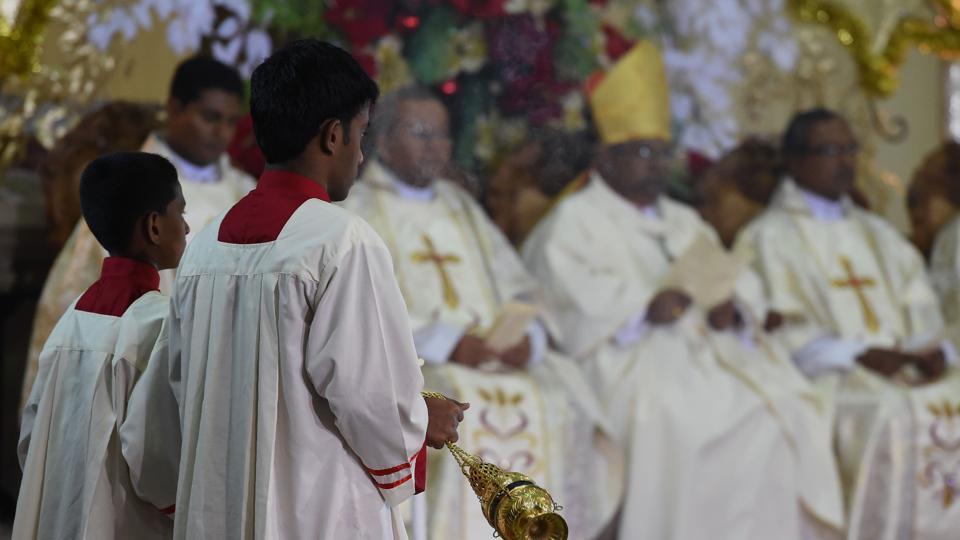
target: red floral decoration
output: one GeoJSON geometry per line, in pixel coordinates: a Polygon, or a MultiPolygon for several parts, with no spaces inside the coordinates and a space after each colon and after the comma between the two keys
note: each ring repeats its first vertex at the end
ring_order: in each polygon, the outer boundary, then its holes
{"type": "Polygon", "coordinates": [[[327,21],[340,30],[349,42],[354,51],[358,50],[389,33],[391,29],[389,22],[391,20],[390,16],[394,9],[394,2],[389,0],[334,0],[325,13],[327,21]]]}

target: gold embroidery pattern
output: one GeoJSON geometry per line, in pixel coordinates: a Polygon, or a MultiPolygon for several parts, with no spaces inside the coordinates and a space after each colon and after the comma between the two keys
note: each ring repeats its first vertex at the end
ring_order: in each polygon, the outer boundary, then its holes
{"type": "Polygon", "coordinates": [[[532,476],[540,472],[542,465],[537,448],[539,444],[538,437],[529,432],[530,419],[522,408],[526,397],[520,393],[508,393],[499,387],[491,389],[478,388],[477,393],[483,401],[477,413],[478,426],[471,435],[477,455],[486,460],[508,470],[523,470],[525,474],[532,476]],[[483,443],[489,439],[494,446],[506,451],[509,455],[503,455],[492,447],[483,443]]]}
{"type": "Polygon", "coordinates": [[[865,288],[877,286],[873,278],[858,277],[854,271],[852,263],[848,257],[841,256],[840,261],[845,273],[845,277],[832,280],[831,283],[834,287],[841,288],[848,288],[852,289],[856,296],[862,310],[864,321],[868,330],[872,333],[877,332],[880,328],[879,320],[868,299],[864,291],[865,288]]]}
{"type": "Polygon", "coordinates": [[[439,274],[442,286],[444,301],[450,309],[457,309],[460,302],[458,294],[446,269],[446,264],[457,264],[461,262],[460,256],[455,255],[446,255],[438,253],[435,247],[433,240],[427,235],[423,233],[422,238],[425,247],[425,251],[413,253],[411,257],[414,263],[431,263],[435,265],[439,274]]]}
{"type": "Polygon", "coordinates": [[[925,488],[936,488],[935,494],[945,510],[954,504],[960,494],[958,482],[960,478],[960,402],[952,403],[945,398],[941,403],[928,403],[927,408],[934,418],[928,429],[931,444],[923,448],[924,466],[919,475],[919,484],[925,488]]]}

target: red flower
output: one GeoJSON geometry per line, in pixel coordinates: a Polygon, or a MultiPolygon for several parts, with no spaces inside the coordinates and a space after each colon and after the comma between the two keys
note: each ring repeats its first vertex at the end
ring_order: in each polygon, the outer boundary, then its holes
{"type": "Polygon", "coordinates": [[[354,50],[358,50],[390,32],[391,13],[394,7],[393,2],[389,0],[334,0],[325,13],[325,17],[333,26],[342,31],[354,50]]]}
{"type": "Polygon", "coordinates": [[[357,61],[370,77],[375,79],[378,73],[374,56],[366,50],[354,52],[352,54],[357,61]]]}
{"type": "Polygon", "coordinates": [[[479,18],[494,18],[506,15],[504,4],[506,0],[449,0],[450,4],[463,14],[470,17],[479,18]]]}
{"type": "Polygon", "coordinates": [[[603,25],[602,29],[606,37],[606,54],[611,60],[615,61],[631,49],[634,43],[627,39],[615,29],[607,25],[603,25]]]}

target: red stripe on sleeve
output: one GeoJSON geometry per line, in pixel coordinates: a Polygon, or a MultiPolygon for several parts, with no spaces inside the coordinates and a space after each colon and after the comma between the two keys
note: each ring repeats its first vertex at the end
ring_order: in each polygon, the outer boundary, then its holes
{"type": "Polygon", "coordinates": [[[407,475],[399,480],[390,483],[382,484],[384,483],[374,482],[380,489],[392,489],[397,487],[412,479],[412,475],[407,475]]]}
{"type": "Polygon", "coordinates": [[[411,467],[410,462],[404,463],[391,468],[385,469],[381,469],[377,470],[366,467],[367,472],[373,475],[378,476],[382,476],[391,474],[407,469],[411,467]]]}

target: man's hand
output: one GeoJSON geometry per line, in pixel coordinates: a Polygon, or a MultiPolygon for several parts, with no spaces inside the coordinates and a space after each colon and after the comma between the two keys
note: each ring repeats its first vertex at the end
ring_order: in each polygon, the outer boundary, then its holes
{"type": "Polygon", "coordinates": [[[490,349],[482,338],[472,335],[466,334],[462,338],[451,354],[450,359],[452,362],[471,367],[475,367],[487,361],[498,357],[497,353],[490,349]]]}
{"type": "Polygon", "coordinates": [[[856,359],[858,363],[868,369],[887,377],[893,376],[902,366],[913,363],[913,357],[895,350],[876,348],[870,348],[856,359]]]}
{"type": "Polygon", "coordinates": [[[530,359],[532,348],[529,337],[526,337],[516,345],[503,351],[498,354],[499,359],[507,366],[518,369],[524,368],[530,359]]]}
{"type": "Polygon", "coordinates": [[[938,379],[946,372],[947,367],[946,356],[940,348],[928,352],[920,353],[913,355],[914,360],[913,363],[929,382],[938,379]]]}
{"type": "Polygon", "coordinates": [[[764,323],[764,330],[770,334],[780,328],[785,322],[785,317],[780,313],[771,309],[767,314],[764,323]]]}
{"type": "Polygon", "coordinates": [[[458,439],[457,427],[464,417],[463,412],[469,408],[469,403],[460,403],[449,398],[443,399],[429,397],[425,398],[428,412],[428,424],[426,434],[426,445],[436,449],[441,449],[448,442],[455,443],[458,439]]]}
{"type": "Polygon", "coordinates": [[[738,326],[740,323],[739,315],[732,299],[713,307],[708,313],[707,319],[712,328],[719,331],[724,331],[738,326]]]}
{"type": "Polygon", "coordinates": [[[646,319],[650,323],[656,325],[664,325],[669,324],[677,320],[685,313],[691,302],[691,298],[685,293],[679,290],[673,289],[668,289],[660,292],[652,299],[648,306],[646,319]]]}

